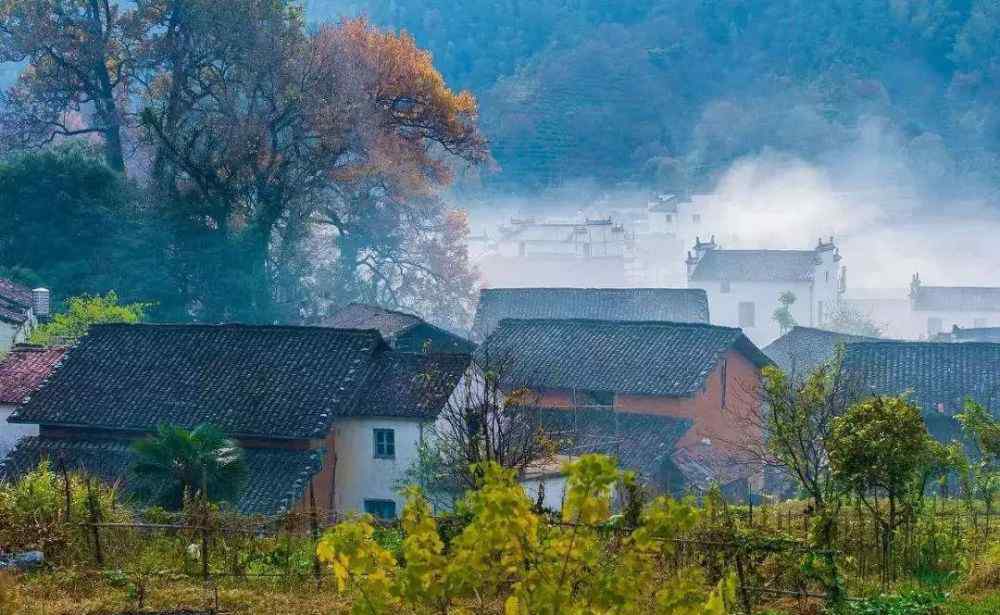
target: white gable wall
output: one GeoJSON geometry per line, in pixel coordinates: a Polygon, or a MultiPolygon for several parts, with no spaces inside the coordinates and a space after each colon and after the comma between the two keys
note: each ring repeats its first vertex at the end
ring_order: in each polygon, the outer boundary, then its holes
{"type": "Polygon", "coordinates": [[[714,281],[691,282],[692,287],[703,288],[708,295],[711,324],[734,327],[741,327],[746,335],[761,348],[781,336],[778,323],[773,320],[774,311],[780,307],[778,299],[783,292],[790,291],[796,295],[797,300],[791,307],[792,315],[800,325],[813,326],[813,312],[811,308],[811,284],[807,282],[786,283],[772,282],[730,282],[729,292],[723,293],[721,289],[722,283],[714,281]],[[745,302],[754,303],[754,327],[741,326],[739,318],[739,304],[745,302]]]}
{"type": "Polygon", "coordinates": [[[398,488],[406,473],[418,460],[418,452],[424,431],[424,424],[415,419],[399,419],[360,418],[337,421],[334,426],[334,438],[336,453],[336,465],[334,491],[334,507],[338,514],[365,512],[365,500],[391,500],[395,502],[397,516],[401,514],[405,500],[398,488]],[[375,458],[374,429],[390,429],[394,430],[395,456],[391,459],[375,458]]]}

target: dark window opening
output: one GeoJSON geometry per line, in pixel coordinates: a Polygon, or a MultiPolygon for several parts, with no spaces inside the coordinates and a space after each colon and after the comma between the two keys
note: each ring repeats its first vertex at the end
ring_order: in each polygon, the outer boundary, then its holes
{"type": "Polygon", "coordinates": [[[385,458],[390,459],[395,458],[395,451],[394,430],[390,429],[374,429],[374,458],[385,458]]]}
{"type": "Polygon", "coordinates": [[[396,518],[396,503],[392,500],[365,499],[364,502],[364,509],[367,514],[371,514],[378,519],[383,520],[392,520],[396,518]]]}
{"type": "Polygon", "coordinates": [[[724,294],[731,292],[731,285],[728,280],[724,280],[720,282],[720,292],[724,294]]]}

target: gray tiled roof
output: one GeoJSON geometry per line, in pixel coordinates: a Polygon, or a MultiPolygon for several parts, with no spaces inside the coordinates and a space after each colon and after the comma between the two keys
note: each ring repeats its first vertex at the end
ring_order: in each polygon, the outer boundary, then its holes
{"type": "Polygon", "coordinates": [[[849,385],[856,395],[878,394],[897,395],[909,391],[913,400],[922,407],[932,432],[939,436],[947,431],[955,431],[950,418],[955,413],[961,411],[965,398],[971,398],[995,410],[1000,408],[1000,344],[974,343],[882,342],[874,343],[853,343],[846,347],[844,366],[849,385]]]}
{"type": "Polygon", "coordinates": [[[351,329],[377,329],[393,348],[405,352],[448,352],[471,353],[475,346],[466,338],[426,322],[417,316],[368,304],[353,303],[320,322],[324,326],[351,329]]]}
{"type": "Polygon", "coordinates": [[[706,292],[700,289],[633,288],[627,289],[548,288],[495,288],[481,290],[472,333],[477,340],[485,339],[496,327],[500,320],[510,318],[535,319],[540,318],[645,321],[709,322],[709,308],[706,292]]]}
{"type": "Polygon", "coordinates": [[[324,326],[345,329],[377,329],[383,337],[388,338],[394,337],[402,332],[423,322],[418,316],[373,305],[358,303],[351,303],[320,322],[324,326]]]}
{"type": "Polygon", "coordinates": [[[356,403],[354,414],[366,416],[427,418],[436,416],[443,407],[469,365],[471,358],[468,354],[441,354],[431,355],[397,352],[386,352],[381,355],[369,374],[356,403]]]}
{"type": "Polygon", "coordinates": [[[917,311],[1000,311],[1000,287],[952,287],[926,286],[920,285],[911,294],[912,308],[917,311]]]}
{"type": "Polygon", "coordinates": [[[818,260],[817,253],[813,250],[723,250],[713,249],[707,251],[696,266],[690,278],[691,281],[766,281],[787,282],[812,281],[818,260]]]}
{"type": "Polygon", "coordinates": [[[28,312],[32,305],[32,295],[31,290],[7,279],[0,277],[0,320],[17,324],[25,322],[28,318],[28,312]]]}
{"type": "Polygon", "coordinates": [[[97,325],[68,353],[49,379],[14,416],[16,422],[148,432],[162,422],[189,428],[209,422],[232,436],[249,435],[271,438],[310,438],[326,435],[336,417],[387,413],[392,416],[433,418],[439,409],[432,406],[441,394],[428,380],[406,370],[433,368],[440,357],[439,371],[451,374],[459,365],[451,355],[425,355],[420,362],[396,360],[377,332],[326,328],[226,325],[97,325]],[[396,388],[386,388],[370,374],[380,373],[396,388]],[[391,393],[400,395],[390,400],[382,395],[391,393]],[[401,383],[415,387],[407,391],[401,383]]]}
{"type": "Polygon", "coordinates": [[[739,329],[694,323],[605,321],[595,320],[511,320],[504,320],[477,352],[484,361],[504,361],[508,365],[510,385],[534,388],[578,389],[661,396],[690,396],[700,389],[723,355],[732,348],[740,351],[757,365],[769,364],[769,360],[739,329]]]}
{"type": "Polygon", "coordinates": [[[559,453],[572,456],[588,453],[602,453],[617,457],[621,468],[634,471],[648,481],[659,481],[664,467],[675,452],[676,444],[692,425],[691,420],[666,416],[613,411],[608,409],[523,408],[523,412],[536,412],[542,432],[557,444],[559,453]]]}
{"type": "Polygon", "coordinates": [[[823,363],[833,359],[836,346],[867,341],[871,342],[884,341],[876,338],[852,335],[808,327],[796,326],[763,349],[763,352],[788,374],[804,375],[823,363]]]}
{"type": "MultiPolygon", "coordinates": [[[[244,490],[235,506],[241,513],[270,515],[285,512],[301,499],[311,476],[321,468],[322,450],[295,450],[266,448],[245,448],[247,480],[244,490]]],[[[70,440],[44,436],[23,438],[0,467],[0,479],[12,480],[35,468],[42,459],[48,459],[54,463],[62,459],[70,470],[85,471],[110,484],[123,483],[128,493],[128,472],[134,459],[127,442],[112,440],[70,440]]]]}

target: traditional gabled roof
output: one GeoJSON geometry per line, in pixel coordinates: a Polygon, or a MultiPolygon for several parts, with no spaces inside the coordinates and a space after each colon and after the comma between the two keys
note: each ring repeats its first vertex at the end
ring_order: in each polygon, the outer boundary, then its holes
{"type": "MultiPolygon", "coordinates": [[[[323,450],[319,449],[299,450],[272,448],[245,448],[244,452],[247,470],[247,483],[235,507],[242,513],[271,515],[286,512],[301,499],[310,479],[321,467],[323,450]]],[[[23,438],[7,458],[0,465],[0,480],[12,480],[34,469],[45,458],[56,464],[62,459],[70,471],[84,471],[111,484],[124,481],[127,493],[129,469],[135,459],[130,451],[128,442],[115,440],[73,440],[42,436],[23,438]]]]}
{"type": "Polygon", "coordinates": [[[957,344],[920,342],[865,342],[851,344],[846,347],[844,366],[851,387],[860,395],[872,394],[897,395],[909,391],[912,399],[928,413],[950,414],[961,410],[965,399],[970,398],[988,406],[1000,407],[1000,344],[978,343],[957,344]]]}
{"type": "Polygon", "coordinates": [[[709,322],[709,309],[706,292],[701,289],[632,288],[627,289],[559,288],[494,288],[481,290],[473,328],[474,339],[485,339],[496,327],[500,320],[507,318],[535,319],[540,318],[566,319],[570,318],[633,321],[709,322]]]}
{"type": "Polygon", "coordinates": [[[726,250],[712,249],[705,252],[689,278],[692,281],[764,281],[787,282],[812,281],[818,260],[816,250],[726,250]]]}
{"type": "Polygon", "coordinates": [[[601,321],[597,320],[522,320],[504,320],[477,352],[483,361],[505,361],[511,385],[533,388],[575,389],[661,396],[689,396],[698,391],[725,353],[733,349],[742,353],[758,366],[769,364],[769,360],[739,329],[694,323],[601,321]]]}
{"type": "Polygon", "coordinates": [[[788,374],[804,375],[833,358],[837,346],[860,342],[871,342],[886,341],[870,337],[852,335],[815,328],[796,326],[762,350],[779,367],[788,374]]]}
{"type": "Polygon", "coordinates": [[[315,438],[327,434],[335,418],[379,413],[395,416],[434,418],[438,410],[428,405],[439,397],[437,389],[423,390],[428,384],[406,369],[433,368],[441,356],[440,370],[450,374],[456,367],[449,355],[427,355],[421,363],[397,360],[377,331],[303,327],[224,325],[117,325],[95,325],[76,347],[69,351],[53,377],[10,419],[14,422],[93,427],[115,430],[149,431],[161,422],[191,428],[202,423],[211,423],[231,435],[276,438],[315,438]],[[392,383],[410,382],[416,388],[396,405],[378,395],[382,385],[372,379],[372,372],[382,373],[392,383]],[[420,407],[405,406],[412,401],[420,407]]]}
{"type": "Polygon", "coordinates": [[[1000,311],[1000,287],[948,287],[919,285],[912,289],[911,298],[912,309],[916,311],[1000,311]]]}
{"type": "Polygon", "coordinates": [[[10,322],[16,324],[20,324],[28,320],[28,314],[32,304],[32,294],[30,289],[4,278],[0,278],[0,321],[10,322]]]}
{"type": "Polygon", "coordinates": [[[558,453],[571,457],[589,453],[601,453],[618,457],[620,468],[635,471],[646,480],[659,481],[664,467],[676,450],[677,443],[693,424],[689,419],[600,409],[528,408],[518,410],[536,414],[542,433],[555,443],[558,453]]]}
{"type": "Polygon", "coordinates": [[[323,326],[348,329],[376,329],[394,349],[409,352],[423,352],[428,344],[432,352],[450,352],[469,353],[475,347],[470,341],[456,334],[431,324],[414,315],[369,304],[352,303],[320,322],[323,326]]]}
{"type": "Polygon", "coordinates": [[[27,345],[17,345],[5,356],[0,361],[0,404],[19,405],[41,385],[65,354],[66,348],[49,348],[27,345]]]}

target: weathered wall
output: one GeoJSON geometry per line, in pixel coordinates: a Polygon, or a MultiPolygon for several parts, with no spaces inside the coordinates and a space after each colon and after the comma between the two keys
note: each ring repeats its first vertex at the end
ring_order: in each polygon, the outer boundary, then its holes
{"type": "Polygon", "coordinates": [[[747,433],[746,418],[758,405],[754,389],[759,383],[759,370],[741,353],[731,349],[726,355],[726,407],[722,408],[722,366],[718,364],[706,381],[704,388],[691,398],[673,398],[617,394],[614,407],[620,411],[663,415],[691,419],[694,423],[678,444],[680,448],[696,444],[707,438],[712,442],[713,447],[724,450],[736,448],[731,444],[755,435],[747,433]]]}
{"type": "Polygon", "coordinates": [[[364,499],[395,500],[397,513],[401,513],[405,499],[398,491],[398,482],[403,479],[405,472],[418,460],[418,450],[423,434],[423,425],[416,420],[371,418],[373,419],[349,419],[335,422],[332,436],[336,441],[336,462],[333,499],[335,511],[339,514],[364,511],[364,499]],[[374,430],[378,428],[394,429],[395,433],[395,459],[374,458],[374,430]]]}

